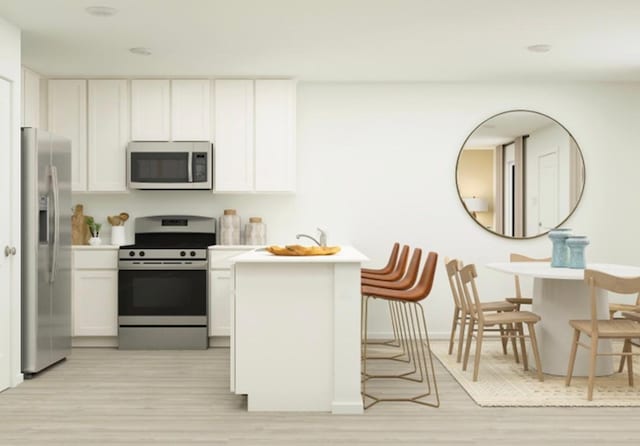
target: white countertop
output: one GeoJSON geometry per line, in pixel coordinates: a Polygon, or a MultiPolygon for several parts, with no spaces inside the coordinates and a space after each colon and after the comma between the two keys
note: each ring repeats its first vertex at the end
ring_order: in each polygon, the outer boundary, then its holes
{"type": "Polygon", "coordinates": [[[251,250],[263,247],[265,245],[212,245],[208,247],[208,249],[213,250],[219,251],[232,250],[251,250]]]}
{"type": "MultiPolygon", "coordinates": [[[[561,268],[551,267],[550,263],[542,262],[494,262],[486,265],[488,268],[512,274],[548,279],[584,280],[584,269],[561,268]]],[[[640,267],[622,265],[589,263],[587,269],[597,270],[605,273],[625,277],[636,277],[640,276],[640,267]]]]}
{"type": "Polygon", "coordinates": [[[233,262],[240,263],[343,263],[364,262],[369,260],[367,257],[351,246],[341,246],[341,251],[332,255],[306,256],[279,256],[272,254],[265,250],[255,250],[233,257],[233,262]]]}
{"type": "Polygon", "coordinates": [[[121,247],[117,245],[110,245],[103,244],[99,245],[72,245],[72,249],[77,250],[117,250],[121,247]]]}

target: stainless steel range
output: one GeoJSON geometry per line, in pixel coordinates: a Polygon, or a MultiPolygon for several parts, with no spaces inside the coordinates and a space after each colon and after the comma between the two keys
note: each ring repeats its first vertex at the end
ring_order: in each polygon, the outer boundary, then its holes
{"type": "Polygon", "coordinates": [[[197,216],[150,216],[135,219],[136,241],[134,245],[121,246],[119,252],[118,306],[119,349],[206,349],[208,344],[207,277],[207,247],[216,243],[216,224],[214,218],[197,216]]]}

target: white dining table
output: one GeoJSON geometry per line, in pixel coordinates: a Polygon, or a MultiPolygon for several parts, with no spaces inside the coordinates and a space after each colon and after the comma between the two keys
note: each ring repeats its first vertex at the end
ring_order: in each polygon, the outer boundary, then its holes
{"type": "MultiPolygon", "coordinates": [[[[584,280],[584,269],[578,269],[550,267],[550,263],[540,262],[498,262],[485,265],[491,269],[519,276],[528,276],[533,278],[533,311],[541,317],[541,321],[535,325],[539,347],[543,372],[552,375],[566,375],[570,353],[573,329],[569,324],[569,320],[579,319],[590,320],[590,297],[588,285],[584,280]]],[[[640,277],[640,267],[609,264],[588,264],[586,268],[624,277],[640,277]]],[[[588,350],[579,347],[574,368],[574,376],[587,376],[589,365],[588,350]]],[[[612,356],[599,356],[597,360],[596,376],[610,375],[614,372],[612,356]]],[[[609,319],[607,291],[599,290],[597,294],[597,315],[599,319],[609,319]]],[[[612,353],[611,340],[599,340],[599,353],[612,353]]],[[[583,334],[580,342],[588,342],[588,338],[583,334]]]]}

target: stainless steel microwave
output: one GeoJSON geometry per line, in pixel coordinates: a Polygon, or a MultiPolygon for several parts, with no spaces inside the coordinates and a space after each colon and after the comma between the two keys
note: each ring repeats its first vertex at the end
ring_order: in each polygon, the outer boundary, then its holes
{"type": "Polygon", "coordinates": [[[173,189],[208,190],[212,189],[212,142],[130,142],[127,147],[127,170],[128,188],[133,189],[160,189],[169,190],[173,189]]]}

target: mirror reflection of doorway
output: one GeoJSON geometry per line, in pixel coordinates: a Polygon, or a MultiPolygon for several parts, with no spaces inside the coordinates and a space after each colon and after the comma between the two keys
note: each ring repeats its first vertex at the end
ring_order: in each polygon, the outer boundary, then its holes
{"type": "Polygon", "coordinates": [[[515,156],[515,144],[511,143],[503,147],[504,155],[503,154],[504,169],[504,173],[503,177],[504,181],[503,192],[503,197],[497,197],[497,199],[501,199],[503,203],[503,220],[504,235],[511,237],[515,236],[515,197],[516,193],[515,188],[516,163],[515,156]]]}

